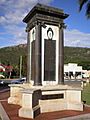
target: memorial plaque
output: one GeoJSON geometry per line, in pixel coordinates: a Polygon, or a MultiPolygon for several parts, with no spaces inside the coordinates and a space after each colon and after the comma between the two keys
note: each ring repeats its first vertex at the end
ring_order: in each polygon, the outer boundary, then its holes
{"type": "Polygon", "coordinates": [[[45,54],[44,59],[44,80],[47,81],[55,81],[55,74],[56,68],[55,61],[56,63],[55,57],[56,59],[55,55],[56,57],[56,41],[54,40],[49,40],[45,39],[44,50],[45,51],[44,56],[45,54]]]}

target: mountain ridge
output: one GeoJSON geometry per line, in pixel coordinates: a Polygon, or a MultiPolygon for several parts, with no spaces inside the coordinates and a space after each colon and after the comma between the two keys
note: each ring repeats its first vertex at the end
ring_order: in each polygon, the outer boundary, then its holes
{"type": "MultiPolygon", "coordinates": [[[[70,63],[77,63],[78,65],[82,65],[84,69],[90,69],[90,48],[75,47],[71,47],[65,46],[64,49],[64,62],[65,64],[70,63]]],[[[14,66],[18,66],[19,67],[20,56],[22,56],[24,60],[25,64],[26,64],[27,48],[27,44],[20,44],[18,45],[12,46],[0,48],[0,62],[4,64],[8,64],[9,63],[14,66]]]]}

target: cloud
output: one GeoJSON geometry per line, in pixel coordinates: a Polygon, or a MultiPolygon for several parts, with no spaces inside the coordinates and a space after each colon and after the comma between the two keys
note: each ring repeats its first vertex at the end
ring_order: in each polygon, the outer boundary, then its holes
{"type": "MultiPolygon", "coordinates": [[[[31,9],[35,4],[39,2],[45,4],[49,4],[54,0],[0,0],[0,47],[6,46],[19,44],[22,43],[26,43],[27,35],[26,37],[25,29],[26,25],[22,22],[23,19],[26,15],[31,9]]],[[[90,47],[90,34],[81,32],[78,30],[67,30],[66,28],[65,33],[65,46],[83,47],[90,47]]]]}
{"type": "Polygon", "coordinates": [[[67,46],[81,47],[89,47],[90,49],[90,33],[85,33],[79,31],[79,30],[73,29],[75,30],[65,30],[65,38],[64,45],[67,46]]]}
{"type": "Polygon", "coordinates": [[[54,0],[41,0],[43,1],[39,0],[0,0],[0,44],[1,42],[0,47],[2,47],[1,43],[2,44],[3,42],[3,46],[6,46],[10,44],[11,45],[23,43],[26,43],[26,39],[27,39],[25,31],[25,25],[22,21],[23,19],[26,15],[31,9],[35,4],[39,2],[44,4],[48,4],[54,0]],[[8,44],[5,42],[8,41],[8,44]],[[1,31],[2,29],[3,31],[3,32],[1,31]]]}

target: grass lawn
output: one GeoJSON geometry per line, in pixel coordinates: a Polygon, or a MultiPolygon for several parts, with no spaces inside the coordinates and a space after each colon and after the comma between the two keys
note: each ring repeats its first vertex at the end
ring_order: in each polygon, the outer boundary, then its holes
{"type": "Polygon", "coordinates": [[[86,85],[88,86],[84,86],[84,88],[82,92],[82,101],[86,101],[86,104],[90,105],[90,84],[86,85]]]}

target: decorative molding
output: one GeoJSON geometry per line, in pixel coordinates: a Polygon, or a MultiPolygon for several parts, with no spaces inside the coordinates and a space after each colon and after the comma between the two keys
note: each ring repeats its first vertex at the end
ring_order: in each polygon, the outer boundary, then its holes
{"type": "Polygon", "coordinates": [[[63,29],[61,28],[66,29],[67,25],[64,24],[66,23],[60,23],[59,25],[60,29],[63,29]]]}
{"type": "Polygon", "coordinates": [[[52,40],[53,38],[54,33],[51,27],[49,27],[47,31],[47,33],[48,39],[52,40]]]}

